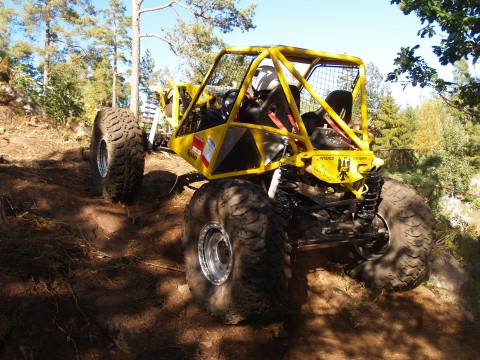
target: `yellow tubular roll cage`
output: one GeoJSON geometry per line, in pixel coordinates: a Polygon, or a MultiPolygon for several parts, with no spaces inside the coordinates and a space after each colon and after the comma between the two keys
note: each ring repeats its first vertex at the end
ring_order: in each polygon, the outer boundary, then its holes
{"type": "MultiPolygon", "coordinates": [[[[315,164],[319,165],[318,157],[335,156],[335,161],[339,158],[364,157],[369,159],[366,163],[357,165],[358,173],[354,180],[348,178],[344,181],[335,180],[336,183],[341,183],[358,197],[366,190],[364,185],[366,174],[373,169],[383,165],[383,161],[375,157],[370,149],[370,138],[368,128],[367,104],[365,83],[366,71],[363,61],[356,57],[284,46],[275,46],[271,47],[229,47],[220,51],[180,122],[175,131],[169,144],[172,149],[190,163],[200,172],[209,179],[246,176],[276,169],[280,164],[279,160],[266,165],[262,163],[255,168],[217,174],[212,173],[213,165],[217,159],[221,145],[217,146],[208,166],[200,160],[185,156],[185,148],[191,148],[194,136],[198,135],[204,139],[212,138],[214,143],[222,145],[229,127],[244,128],[266,132],[288,138],[289,143],[293,151],[293,155],[281,160],[286,164],[298,167],[301,173],[306,170],[306,161],[316,158],[315,164]],[[181,136],[179,132],[193,106],[199,101],[209,76],[224,55],[229,53],[251,55],[256,55],[239,90],[234,104],[226,122],[214,127],[181,136]],[[276,70],[280,84],[285,94],[294,119],[298,127],[299,133],[290,132],[283,129],[249,123],[238,122],[235,116],[239,110],[257,68],[265,58],[270,59],[276,70]],[[360,94],[361,127],[358,131],[350,128],[347,124],[317,92],[307,79],[311,71],[319,64],[351,65],[358,67],[359,72],[356,84],[352,91],[353,100],[360,94]],[[312,143],[284,73],[284,69],[288,70],[298,82],[297,86],[306,90],[316,102],[321,105],[335,123],[358,149],[348,150],[315,150],[312,143]],[[307,70],[302,75],[291,62],[307,64],[307,70]],[[354,186],[354,182],[360,183],[354,186]]],[[[313,170],[314,175],[319,177],[319,171],[313,170]]]]}

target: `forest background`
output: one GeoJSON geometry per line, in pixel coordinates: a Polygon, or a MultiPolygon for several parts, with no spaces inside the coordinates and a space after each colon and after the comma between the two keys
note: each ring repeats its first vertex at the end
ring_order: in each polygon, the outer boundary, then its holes
{"type": "MultiPolygon", "coordinates": [[[[0,55],[2,80],[23,91],[39,104],[58,126],[65,126],[76,118],[88,125],[92,124],[96,109],[114,106],[129,107],[131,103],[132,68],[139,68],[139,91],[145,100],[150,86],[164,83],[165,74],[185,82],[199,82],[219,48],[226,45],[227,34],[254,31],[256,5],[237,0],[211,1],[190,0],[165,2],[162,6],[150,1],[132,0],[132,7],[119,0],[92,2],[88,0],[34,0],[5,2],[0,0],[0,55]],[[132,56],[132,43],[141,35],[132,30],[132,12],[135,7],[144,15],[154,9],[157,13],[171,11],[164,24],[159,24],[157,33],[143,33],[141,38],[153,38],[174,54],[178,66],[158,70],[157,63],[163,62],[145,48],[139,60],[132,56]]],[[[393,0],[391,6],[406,14],[415,14],[419,19],[418,38],[438,39],[431,51],[440,64],[451,70],[447,80],[444,71],[429,66],[422,56],[417,55],[418,45],[399,48],[390,73],[384,75],[373,61],[367,64],[369,117],[376,134],[375,151],[387,161],[386,174],[411,184],[428,200],[437,219],[437,239],[448,246],[463,263],[480,273],[478,266],[480,262],[479,228],[461,224],[453,229],[441,201],[447,196],[459,197],[472,210],[480,211],[480,198],[471,188],[472,178],[480,172],[480,121],[479,78],[474,74],[479,55],[480,30],[479,6],[468,0],[454,1],[393,0]],[[430,96],[400,105],[392,91],[392,83],[432,89],[430,96]]],[[[480,279],[472,288],[480,299],[480,279]]]]}

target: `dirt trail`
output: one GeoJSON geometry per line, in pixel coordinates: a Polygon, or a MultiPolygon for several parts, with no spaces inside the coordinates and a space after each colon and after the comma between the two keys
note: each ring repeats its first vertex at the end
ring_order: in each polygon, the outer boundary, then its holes
{"type": "Polygon", "coordinates": [[[0,193],[4,198],[9,230],[0,232],[0,359],[354,359],[477,359],[480,352],[480,327],[470,314],[441,299],[425,286],[403,293],[378,293],[367,290],[344,275],[340,266],[330,261],[326,251],[297,252],[293,277],[287,297],[275,312],[262,321],[236,326],[226,326],[217,322],[196,305],[191,296],[185,280],[180,242],[184,206],[204,180],[177,156],[158,153],[147,155],[145,178],[139,195],[131,205],[104,202],[93,190],[88,165],[81,144],[62,142],[62,134],[41,124],[30,124],[28,119],[18,119],[3,108],[0,125],[0,193]]]}

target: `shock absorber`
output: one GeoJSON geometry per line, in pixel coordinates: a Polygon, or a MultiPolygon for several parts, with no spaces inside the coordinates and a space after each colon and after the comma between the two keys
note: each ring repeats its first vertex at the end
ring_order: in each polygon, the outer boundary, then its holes
{"type": "Polygon", "coordinates": [[[269,197],[273,200],[273,205],[284,219],[290,220],[293,214],[293,211],[297,204],[296,194],[298,175],[297,167],[280,164],[280,167],[275,170],[268,193],[269,197]]]}
{"type": "MultiPolygon", "coordinates": [[[[267,195],[273,200],[273,204],[276,209],[283,218],[288,221],[291,219],[294,209],[297,205],[296,192],[297,186],[298,188],[297,181],[299,180],[297,167],[286,165],[282,162],[281,162],[279,167],[274,172],[267,195]]],[[[285,158],[286,151],[288,140],[286,141],[282,158],[285,158]]]]}
{"type": "Polygon", "coordinates": [[[372,221],[376,215],[378,203],[379,203],[380,195],[384,180],[380,173],[376,172],[377,173],[371,173],[367,176],[366,183],[365,183],[368,188],[367,192],[363,196],[362,201],[358,203],[357,208],[357,217],[363,219],[367,221],[372,221]]]}

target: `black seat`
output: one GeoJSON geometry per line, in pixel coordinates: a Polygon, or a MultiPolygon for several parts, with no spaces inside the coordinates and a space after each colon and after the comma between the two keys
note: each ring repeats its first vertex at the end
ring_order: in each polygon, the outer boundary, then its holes
{"type": "MultiPolygon", "coordinates": [[[[241,121],[249,123],[274,127],[277,127],[268,115],[270,110],[288,131],[292,131],[292,125],[288,115],[293,114],[290,108],[285,94],[281,85],[278,85],[270,92],[262,103],[251,103],[243,112],[240,117],[241,121]]],[[[291,91],[298,109],[300,105],[300,95],[298,87],[293,85],[289,85],[291,91]]]]}
{"type": "MultiPolygon", "coordinates": [[[[351,148],[349,144],[329,125],[325,118],[329,114],[322,106],[319,110],[303,114],[302,119],[306,128],[307,132],[310,136],[311,141],[314,148],[320,150],[347,150],[351,148]]],[[[353,98],[351,92],[343,90],[335,90],[330,93],[325,100],[332,108],[347,124],[350,123],[352,116],[353,98]]]]}
{"type": "MultiPolygon", "coordinates": [[[[348,124],[350,123],[352,116],[352,112],[353,102],[352,93],[348,91],[344,90],[335,90],[330,93],[325,100],[340,117],[348,124]]],[[[322,108],[319,112],[318,115],[322,118],[327,114],[326,110],[322,108]]]]}
{"type": "MultiPolygon", "coordinates": [[[[329,105],[347,124],[351,122],[352,116],[353,98],[351,92],[344,90],[335,90],[328,94],[325,100],[329,105]]],[[[308,112],[302,115],[302,119],[310,136],[317,127],[323,127],[328,124],[323,118],[328,115],[327,111],[321,106],[317,111],[308,112]]]]}

